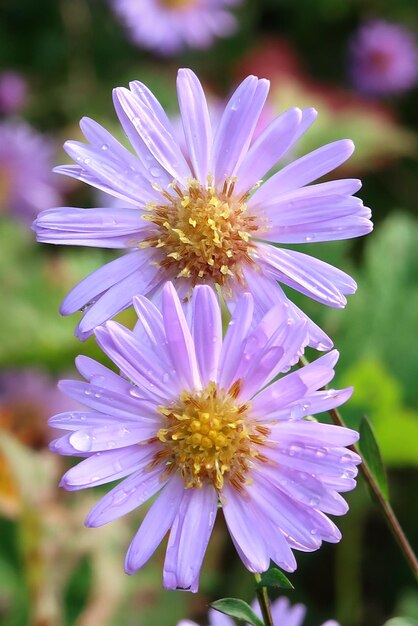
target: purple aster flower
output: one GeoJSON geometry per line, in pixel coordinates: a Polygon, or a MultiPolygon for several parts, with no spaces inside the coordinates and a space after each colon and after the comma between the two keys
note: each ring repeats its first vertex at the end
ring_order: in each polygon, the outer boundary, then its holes
{"type": "Polygon", "coordinates": [[[13,71],[4,71],[0,73],[0,113],[7,114],[18,112],[24,107],[27,99],[27,84],[25,78],[20,74],[13,71]]]}
{"type": "Polygon", "coordinates": [[[418,50],[414,34],[405,27],[381,20],[375,20],[363,24],[351,40],[349,48],[350,58],[350,72],[353,84],[362,92],[377,95],[395,94],[408,90],[416,84],[418,76],[418,50]]]}
{"type": "MultiPolygon", "coordinates": [[[[306,613],[306,607],[302,604],[296,604],[292,606],[287,597],[282,597],[271,603],[271,611],[273,623],[278,626],[302,626],[306,613]]],[[[209,626],[235,626],[235,622],[229,617],[213,609],[209,609],[209,626]]],[[[194,622],[188,620],[181,620],[176,626],[200,626],[194,622]]],[[[259,608],[258,602],[254,601],[252,605],[253,610],[261,618],[261,612],[259,608]]],[[[337,622],[333,620],[329,620],[321,626],[340,626],[337,622]]]]}
{"type": "Polygon", "coordinates": [[[58,185],[51,173],[51,165],[53,161],[53,147],[52,143],[24,122],[20,121],[0,123],[0,212],[9,212],[12,217],[16,217],[30,224],[34,217],[45,204],[56,203],[60,201],[58,190],[58,185]]]}
{"type": "Polygon", "coordinates": [[[175,54],[186,47],[197,48],[208,48],[216,37],[226,37],[235,31],[237,24],[235,17],[230,13],[230,7],[237,5],[242,0],[113,0],[112,4],[115,11],[126,26],[133,42],[139,46],[167,55],[175,54]]]}
{"type": "Polygon", "coordinates": [[[66,408],[62,395],[57,389],[55,381],[39,370],[31,369],[9,370],[0,372],[0,429],[11,433],[24,444],[34,449],[45,447],[50,439],[51,434],[46,425],[46,418],[52,412],[61,411],[66,408]]]}
{"type": "MultiPolygon", "coordinates": [[[[346,139],[326,145],[285,166],[260,186],[260,181],[308,128],[317,116],[314,109],[290,109],[271,122],[252,145],[252,138],[268,94],[269,82],[250,76],[242,82],[229,101],[217,127],[213,133],[205,96],[197,77],[189,70],[179,70],[178,93],[188,155],[184,156],[171,124],[159,103],[145,85],[133,81],[130,90],[121,87],[114,91],[114,102],[119,119],[137,154],[131,154],[94,120],[84,118],[80,125],[89,143],[67,141],[64,148],[77,164],[58,167],[56,171],[84,181],[129,203],[130,208],[108,209],[55,208],[43,211],[33,225],[39,242],[125,249],[129,252],[86,277],[64,300],[60,311],[66,315],[82,309],[84,314],[76,332],[81,339],[89,336],[95,327],[131,305],[133,295],[141,293],[157,300],[165,280],[172,280],[185,301],[196,284],[218,285],[231,309],[242,292],[250,291],[254,296],[258,317],[285,298],[279,281],[329,306],[344,307],[346,296],[357,289],[354,280],[342,271],[306,254],[275,246],[276,242],[284,244],[334,240],[359,236],[371,231],[370,211],[353,195],[362,185],[357,179],[344,179],[308,185],[343,163],[353,152],[353,143],[346,139]]],[[[329,349],[333,343],[316,325],[309,322],[310,344],[320,349],[329,349]]],[[[295,318],[304,315],[292,305],[295,318]]]]}
{"type": "Polygon", "coordinates": [[[325,513],[343,515],[349,508],[339,493],[354,488],[359,456],[345,448],[359,437],[351,430],[303,418],[339,405],[349,398],[353,389],[321,390],[332,379],[337,356],[336,350],[268,385],[281,371],[287,370],[307,341],[307,322],[303,318],[295,321],[286,304],[276,304],[254,329],[252,323],[254,304],[251,294],[244,294],[237,303],[224,340],[222,336],[221,310],[216,295],[208,285],[195,288],[191,307],[183,308],[173,285],[168,282],[162,293],[162,314],[144,295],[133,298],[139,320],[134,333],[112,320],[95,331],[99,346],[121,371],[120,376],[91,359],[78,356],[77,368],[86,381],[61,381],[60,390],[89,409],[60,414],[50,419],[50,426],[68,431],[50,446],[57,453],[82,456],[84,460],[64,474],[61,485],[68,490],[78,490],[122,479],[87,515],[86,526],[98,527],[130,512],[158,493],[128,550],[125,567],[130,575],[143,566],[170,530],[163,574],[165,587],[196,591],[203,559],[220,503],[230,534],[244,565],[253,573],[268,570],[270,559],[289,572],[297,567],[292,550],[315,551],[323,541],[339,542],[341,534],[325,513]]]}

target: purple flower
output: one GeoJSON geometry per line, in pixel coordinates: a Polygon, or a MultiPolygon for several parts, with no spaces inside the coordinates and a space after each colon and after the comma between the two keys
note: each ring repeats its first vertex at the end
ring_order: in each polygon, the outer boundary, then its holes
{"type": "Polygon", "coordinates": [[[267,384],[281,372],[287,370],[307,341],[307,322],[303,318],[295,321],[286,304],[278,304],[252,329],[254,303],[251,294],[244,294],[238,302],[223,340],[220,305],[210,286],[197,286],[193,293],[192,306],[184,309],[171,282],[163,290],[162,313],[143,295],[133,299],[139,320],[134,333],[112,320],[95,331],[99,346],[121,371],[120,376],[91,359],[78,356],[77,368],[86,381],[61,381],[60,390],[89,409],[56,415],[49,424],[69,432],[50,444],[53,452],[85,458],[65,474],[60,485],[69,490],[78,490],[122,479],[87,515],[86,526],[98,527],[130,512],[158,493],[128,550],[125,567],[130,575],[141,568],[170,530],[163,574],[165,587],[197,590],[201,566],[220,502],[226,523],[239,556],[251,572],[267,571],[271,559],[288,572],[297,568],[292,550],[315,551],[323,541],[339,542],[341,534],[325,513],[344,515],[349,507],[338,493],[354,489],[359,456],[345,448],[359,438],[353,430],[303,419],[307,416],[338,406],[349,398],[353,389],[321,390],[332,379],[338,354],[333,350],[309,365],[267,384]]]}
{"type": "Polygon", "coordinates": [[[396,94],[408,90],[416,84],[418,75],[418,51],[415,37],[413,33],[402,26],[381,20],[376,20],[364,23],[351,39],[349,49],[350,59],[349,57],[351,79],[356,88],[363,92],[376,95],[396,94]]]}
{"type": "Polygon", "coordinates": [[[11,70],[0,72],[0,113],[5,114],[10,114],[20,111],[26,103],[27,97],[27,84],[25,78],[20,74],[11,70]]]}
{"type": "Polygon", "coordinates": [[[46,418],[53,412],[65,410],[65,403],[63,398],[56,387],[56,382],[50,378],[44,373],[34,369],[25,369],[21,370],[8,370],[0,372],[0,430],[10,432],[22,443],[32,448],[37,449],[45,447],[50,439],[50,432],[46,424],[46,418]]]}
{"type": "Polygon", "coordinates": [[[230,7],[239,4],[241,0],[113,0],[112,4],[115,11],[126,26],[133,42],[139,46],[152,50],[165,55],[174,55],[186,47],[197,48],[208,48],[216,37],[226,37],[235,31],[237,24],[235,17],[230,13],[230,7]]]}
{"type": "MultiPolygon", "coordinates": [[[[80,125],[89,143],[67,141],[64,148],[77,164],[57,167],[56,171],[84,181],[129,203],[130,208],[108,209],[53,208],[42,212],[34,224],[38,240],[47,243],[128,249],[128,253],[93,273],[76,286],[63,302],[61,311],[65,316],[82,308],[84,315],[76,332],[81,339],[89,336],[95,327],[131,305],[133,295],[141,293],[157,300],[165,280],[173,280],[183,299],[187,300],[196,284],[218,285],[231,309],[243,291],[253,292],[258,318],[273,305],[285,299],[279,281],[329,306],[344,307],[345,295],[355,292],[356,284],[347,274],[313,257],[274,245],[343,239],[362,235],[371,231],[370,212],[353,194],[362,186],[359,180],[346,179],[307,185],[340,165],[352,154],[353,144],[348,139],[331,143],[287,165],[260,186],[260,181],[308,128],[317,116],[314,109],[291,109],[274,119],[251,146],[251,141],[268,94],[269,82],[250,76],[242,82],[229,101],[213,134],[205,96],[197,77],[189,70],[179,70],[178,93],[188,155],[184,156],[168,119],[159,103],[145,85],[133,81],[131,89],[117,88],[114,92],[114,102],[119,119],[137,154],[133,155],[92,119],[83,118],[80,125]]],[[[310,321],[310,344],[320,349],[329,349],[333,342],[310,321]]],[[[304,315],[292,304],[295,317],[304,315]]]]}
{"type": "Polygon", "coordinates": [[[51,173],[51,167],[53,159],[53,146],[48,140],[24,122],[20,121],[0,123],[0,212],[8,211],[12,217],[16,217],[26,222],[30,223],[41,208],[48,204],[60,202],[58,185],[51,173]]]}
{"type": "MultiPolygon", "coordinates": [[[[302,626],[306,612],[306,607],[302,604],[296,604],[292,606],[286,597],[282,597],[271,603],[271,611],[273,623],[278,626],[302,626]]],[[[235,622],[229,617],[213,609],[209,609],[209,626],[235,626],[235,622]]],[[[189,620],[181,620],[176,626],[200,626],[189,620]]],[[[261,613],[259,607],[258,602],[253,602],[252,607],[256,614],[261,617],[261,613]]],[[[339,626],[339,624],[333,620],[330,620],[321,625],[324,626],[339,626]]]]}

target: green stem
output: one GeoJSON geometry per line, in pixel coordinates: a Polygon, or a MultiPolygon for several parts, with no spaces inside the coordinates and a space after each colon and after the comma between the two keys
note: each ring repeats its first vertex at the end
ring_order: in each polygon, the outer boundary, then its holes
{"type": "MultiPolygon", "coordinates": [[[[348,448],[357,453],[361,457],[362,461],[360,469],[375,498],[377,503],[382,511],[386,521],[396,540],[415,578],[418,579],[418,560],[389,502],[384,497],[376,481],[360,451],[358,445],[348,446],[348,448]]],[[[334,424],[345,427],[347,427],[341,415],[337,409],[331,409],[328,412],[334,424]]],[[[303,356],[299,359],[304,366],[310,362],[303,356]]]]}
{"type": "Polygon", "coordinates": [[[254,574],[255,579],[257,584],[256,593],[265,626],[274,626],[273,622],[270,608],[270,604],[266,587],[260,587],[258,586],[261,581],[261,577],[260,574],[254,574]]]}

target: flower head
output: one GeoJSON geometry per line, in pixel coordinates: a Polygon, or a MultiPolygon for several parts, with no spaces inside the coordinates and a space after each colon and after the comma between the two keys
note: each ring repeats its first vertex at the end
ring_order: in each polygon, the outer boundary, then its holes
{"type": "Polygon", "coordinates": [[[325,541],[338,542],[341,534],[325,513],[344,514],[348,506],[338,493],[354,488],[359,457],[345,447],[358,439],[356,432],[303,418],[342,404],[351,394],[352,389],[318,391],[332,379],[337,353],[333,351],[309,365],[268,385],[282,370],[287,370],[307,341],[307,322],[301,319],[295,321],[286,304],[278,304],[252,329],[254,303],[250,293],[239,299],[226,334],[222,340],[221,310],[212,288],[200,285],[194,290],[191,308],[184,310],[172,284],[168,283],[163,290],[162,313],[143,295],[133,299],[139,320],[133,333],[114,321],[95,330],[99,345],[121,370],[120,376],[89,358],[79,357],[76,366],[88,382],[62,381],[61,388],[67,395],[87,406],[87,410],[60,414],[50,419],[50,425],[68,432],[50,445],[58,453],[84,457],[83,461],[64,475],[61,485],[68,490],[77,490],[123,479],[88,513],[86,526],[100,526],[135,509],[155,494],[159,494],[147,513],[126,555],[126,572],[133,573],[145,563],[170,530],[164,568],[164,586],[197,591],[200,569],[220,502],[231,537],[244,564],[253,572],[266,571],[271,559],[289,572],[297,568],[292,549],[314,551],[325,541]]]}
{"type": "Polygon", "coordinates": [[[10,435],[24,446],[32,450],[41,451],[45,449],[51,437],[51,433],[46,423],[47,416],[53,412],[63,410],[68,407],[68,403],[56,387],[56,381],[52,380],[38,370],[26,369],[22,370],[5,370],[0,375],[0,438],[3,442],[4,448],[0,445],[0,514],[14,517],[18,515],[22,505],[22,495],[14,467],[5,451],[7,444],[4,444],[5,434],[10,435]]]}
{"type": "Polygon", "coordinates": [[[0,375],[0,429],[11,433],[23,444],[34,449],[40,449],[46,446],[50,438],[50,433],[45,421],[47,416],[52,412],[65,409],[64,399],[56,387],[56,381],[51,379],[45,374],[37,370],[25,369],[23,370],[5,370],[0,375]]]}
{"type": "Polygon", "coordinates": [[[241,0],[113,0],[113,7],[116,13],[125,24],[132,40],[137,45],[165,55],[176,54],[186,47],[195,48],[208,48],[216,37],[223,37],[232,34],[235,30],[237,25],[236,20],[230,11],[230,7],[238,4],[241,0]]]}
{"type": "Polygon", "coordinates": [[[0,122],[0,212],[8,211],[14,217],[30,223],[41,208],[47,204],[60,202],[58,186],[51,173],[51,166],[53,159],[53,149],[49,141],[24,122],[0,122]]]}
{"type": "MultiPolygon", "coordinates": [[[[271,613],[274,624],[278,626],[302,626],[306,612],[306,607],[302,604],[296,604],[292,606],[286,597],[282,597],[271,603],[271,613]]],[[[235,622],[229,617],[213,609],[209,609],[209,626],[235,626],[235,622]]],[[[189,620],[181,620],[176,626],[197,626],[199,625],[189,620]]],[[[258,602],[254,601],[252,607],[256,614],[261,617],[261,613],[259,607],[258,602]]],[[[339,626],[339,624],[333,620],[329,620],[321,626],[339,626]]]]}
{"type": "Polygon", "coordinates": [[[355,35],[351,39],[349,51],[350,72],[353,83],[361,92],[377,95],[383,95],[403,92],[411,88],[416,84],[418,77],[418,48],[414,34],[408,29],[402,26],[381,20],[375,20],[363,24],[355,35]]]}
{"type": "MultiPolygon", "coordinates": [[[[138,156],[131,154],[96,122],[84,118],[80,124],[89,144],[69,140],[64,147],[77,164],[59,167],[55,171],[80,179],[130,203],[128,208],[99,209],[60,208],[43,211],[33,225],[40,242],[128,249],[129,253],[106,265],[83,280],[64,300],[60,311],[66,315],[81,309],[85,313],[76,332],[81,339],[88,336],[94,328],[130,305],[134,294],[141,293],[158,300],[165,280],[172,280],[184,300],[189,299],[194,286],[202,283],[218,285],[232,309],[242,292],[252,292],[259,317],[274,304],[286,300],[279,281],[327,305],[342,308],[346,302],[345,295],[355,292],[356,284],[347,274],[313,257],[271,244],[335,240],[359,236],[371,231],[370,212],[353,194],[360,188],[360,180],[346,179],[307,185],[347,160],[353,151],[352,141],[344,140],[329,144],[287,165],[260,185],[261,181],[312,123],[317,115],[314,109],[290,109],[271,122],[252,145],[251,141],[268,94],[269,82],[249,75],[233,94],[214,132],[211,125],[205,96],[197,77],[189,70],[180,70],[178,77],[178,94],[188,154],[184,156],[168,119],[161,106],[144,84],[133,82],[130,89],[119,88],[114,91],[115,110],[138,156]]],[[[333,344],[320,328],[309,322],[310,344],[321,349],[329,349],[333,344]]],[[[295,317],[304,315],[292,305],[295,317]]]]}
{"type": "Polygon", "coordinates": [[[9,70],[0,72],[0,114],[9,114],[19,112],[24,106],[27,99],[27,84],[25,78],[20,74],[14,71],[9,70]]]}

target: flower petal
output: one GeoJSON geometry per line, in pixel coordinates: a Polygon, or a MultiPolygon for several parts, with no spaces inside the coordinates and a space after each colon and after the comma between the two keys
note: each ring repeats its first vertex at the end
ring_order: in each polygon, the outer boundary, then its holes
{"type": "Polygon", "coordinates": [[[126,254],[114,260],[93,272],[81,281],[65,298],[60,308],[61,315],[68,315],[82,308],[88,303],[127,276],[140,269],[148,260],[148,255],[143,255],[143,251],[139,251],[126,254]]]}
{"type": "Polygon", "coordinates": [[[143,164],[147,163],[147,155],[150,154],[158,163],[149,168],[150,179],[160,183],[167,180],[166,172],[173,178],[186,183],[191,174],[190,169],[186,162],[177,142],[170,130],[162,123],[158,112],[151,108],[130,91],[124,88],[115,88],[114,93],[114,103],[120,120],[127,132],[128,128],[130,139],[142,160],[143,164]],[[135,131],[142,141],[134,140],[135,131]],[[144,155],[144,145],[147,151],[144,155]]]}
{"type": "Polygon", "coordinates": [[[201,384],[193,339],[177,294],[171,282],[167,283],[164,288],[163,293],[163,313],[165,330],[168,344],[168,349],[177,374],[178,384],[190,389],[197,389],[201,388],[201,384]]]}
{"type": "Polygon", "coordinates": [[[110,390],[120,393],[128,393],[132,387],[131,383],[100,363],[89,357],[80,354],[75,360],[75,363],[78,371],[82,377],[92,384],[100,387],[104,387],[110,390]]]}
{"type": "Polygon", "coordinates": [[[286,304],[294,320],[301,319],[307,319],[307,327],[309,338],[309,345],[319,350],[328,350],[332,348],[333,344],[330,338],[308,317],[293,303],[287,298],[282,289],[275,279],[259,271],[255,271],[250,268],[246,268],[245,273],[245,277],[249,290],[253,296],[255,312],[254,319],[259,320],[268,312],[270,308],[281,302],[286,304]]]}
{"type": "Polygon", "coordinates": [[[64,245],[79,245],[110,248],[127,248],[132,247],[144,238],[143,230],[149,226],[145,221],[140,219],[138,210],[126,208],[104,208],[84,209],[68,207],[61,207],[56,209],[49,209],[42,211],[34,222],[32,227],[37,234],[37,241],[45,243],[64,245]]]}
{"type": "Polygon", "coordinates": [[[245,293],[240,298],[237,303],[228,326],[223,343],[219,363],[219,373],[217,379],[221,387],[228,389],[234,381],[239,367],[246,338],[252,322],[254,306],[252,297],[249,293],[245,293]]]}
{"type": "Polygon", "coordinates": [[[263,79],[259,80],[254,76],[249,76],[241,83],[232,96],[225,108],[215,136],[212,157],[212,166],[214,170],[216,182],[222,182],[227,178],[235,175],[248,149],[261,112],[266,100],[269,89],[269,81],[263,79]]]}
{"type": "Polygon", "coordinates": [[[357,286],[355,282],[349,275],[334,267],[316,258],[293,250],[281,249],[263,244],[257,244],[263,255],[263,262],[274,277],[278,280],[304,294],[326,305],[341,308],[347,303],[344,294],[353,294],[356,290],[357,286]]]}
{"type": "MultiPolygon", "coordinates": [[[[112,414],[117,418],[130,420],[139,418],[144,419],[155,420],[158,416],[153,405],[133,393],[128,395],[124,392],[120,393],[104,387],[76,380],[61,380],[58,385],[59,389],[69,397],[87,406],[104,414],[112,414]]],[[[136,390],[132,384],[131,389],[136,390]]]]}
{"type": "Polygon", "coordinates": [[[254,521],[254,514],[252,514],[253,504],[251,499],[245,498],[238,492],[233,489],[230,485],[225,485],[221,495],[224,517],[233,541],[241,559],[246,567],[252,572],[263,572],[268,569],[270,560],[267,546],[263,539],[262,533],[262,529],[258,528],[259,532],[253,532],[257,525],[254,521]]]}
{"type": "Polygon", "coordinates": [[[202,563],[216,517],[218,499],[216,491],[213,487],[208,485],[198,489],[188,489],[184,491],[183,496],[177,516],[174,522],[170,533],[164,566],[164,587],[170,589],[181,589],[195,591],[197,590],[199,576],[202,563]]]}
{"type": "Polygon", "coordinates": [[[93,487],[123,478],[128,475],[138,471],[146,466],[150,461],[157,450],[158,446],[150,444],[146,446],[133,445],[123,449],[111,450],[101,453],[97,453],[82,461],[65,473],[59,485],[70,491],[93,487]]]}
{"type": "Polygon", "coordinates": [[[295,140],[296,132],[302,118],[302,111],[297,108],[293,108],[284,112],[271,123],[255,141],[244,158],[237,172],[238,182],[236,188],[244,192],[252,188],[254,184],[264,177],[278,162],[293,144],[295,140]]]}
{"type": "Polygon", "coordinates": [[[288,192],[302,187],[328,173],[343,163],[350,157],[354,150],[354,143],[350,140],[341,140],[326,145],[294,161],[280,170],[261,186],[254,194],[254,204],[261,205],[266,202],[270,203],[274,199],[280,198],[284,194],[288,192]]]}
{"type": "Polygon", "coordinates": [[[184,484],[181,478],[176,475],[171,478],[150,508],[129,547],[125,561],[125,573],[132,574],[139,570],[148,560],[152,555],[172,525],[174,520],[177,515],[184,492],[184,484]]]}
{"type": "Polygon", "coordinates": [[[206,98],[200,82],[195,74],[190,69],[180,69],[178,73],[177,84],[177,91],[186,143],[192,166],[194,176],[203,184],[207,184],[207,177],[209,173],[209,165],[210,153],[212,145],[212,130],[206,98]]]}
{"type": "Polygon", "coordinates": [[[203,385],[207,385],[211,381],[216,380],[220,355],[222,347],[222,322],[219,301],[212,288],[208,286],[197,286],[195,289],[192,303],[193,309],[193,338],[200,375],[201,380],[203,385]]]}
{"type": "Polygon", "coordinates": [[[165,367],[165,363],[160,361],[158,353],[139,342],[135,334],[116,322],[110,321],[104,327],[97,328],[95,332],[97,341],[102,350],[106,353],[121,370],[137,387],[132,389],[131,396],[136,392],[140,396],[161,402],[170,399],[173,393],[175,394],[179,386],[179,383],[171,370],[165,367]]]}
{"type": "Polygon", "coordinates": [[[145,472],[142,470],[136,472],[124,480],[103,497],[93,508],[86,518],[85,523],[86,527],[98,527],[116,519],[128,513],[142,504],[150,498],[162,488],[168,480],[162,478],[162,469],[160,465],[145,472]]]}

